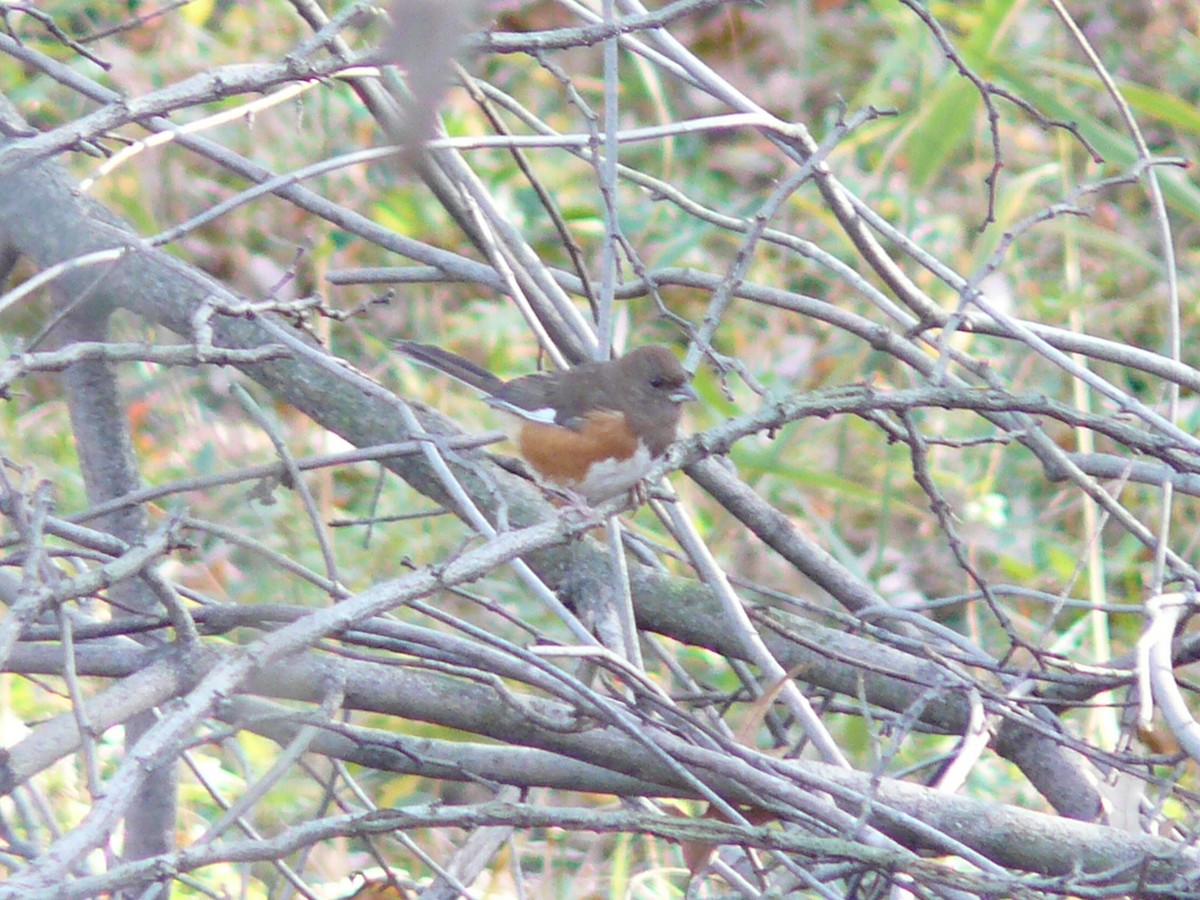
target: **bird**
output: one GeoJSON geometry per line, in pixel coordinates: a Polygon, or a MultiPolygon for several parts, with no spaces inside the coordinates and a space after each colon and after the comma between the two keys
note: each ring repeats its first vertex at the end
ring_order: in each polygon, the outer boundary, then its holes
{"type": "Polygon", "coordinates": [[[514,440],[521,456],[541,479],[594,505],[638,488],[653,464],[675,440],[684,403],[698,399],[689,376],[673,352],[663,345],[643,345],[611,361],[584,363],[562,371],[534,373],[506,381],[462,356],[433,345],[403,339],[393,346],[404,355],[454,378],[481,392],[486,403],[504,414],[510,438],[514,440]]]}

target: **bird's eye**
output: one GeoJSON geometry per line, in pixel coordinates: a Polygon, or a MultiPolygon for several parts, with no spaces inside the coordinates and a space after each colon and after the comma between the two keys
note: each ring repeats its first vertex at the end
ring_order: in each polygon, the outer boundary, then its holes
{"type": "Polygon", "coordinates": [[[654,388],[658,389],[662,388],[667,384],[664,378],[660,376],[653,376],[650,380],[650,385],[654,388]]]}

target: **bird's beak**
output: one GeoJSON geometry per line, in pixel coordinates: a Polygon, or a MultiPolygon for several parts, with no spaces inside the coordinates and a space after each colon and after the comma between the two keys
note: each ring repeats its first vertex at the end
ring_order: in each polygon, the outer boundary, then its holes
{"type": "Polygon", "coordinates": [[[688,401],[696,401],[699,399],[697,394],[690,384],[686,384],[672,392],[669,396],[672,401],[676,403],[682,403],[688,401]]]}

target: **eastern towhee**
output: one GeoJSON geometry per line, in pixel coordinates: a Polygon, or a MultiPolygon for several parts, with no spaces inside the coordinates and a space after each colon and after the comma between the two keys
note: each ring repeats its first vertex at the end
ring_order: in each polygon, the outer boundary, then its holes
{"type": "Polygon", "coordinates": [[[410,341],[399,341],[394,346],[401,352],[484,393],[486,403],[504,413],[522,458],[544,479],[578,494],[592,505],[635,488],[650,469],[655,459],[663,455],[676,436],[683,402],[697,399],[686,372],[670,349],[656,345],[640,347],[613,361],[585,363],[564,371],[537,373],[506,381],[462,357],[438,347],[410,341]]]}

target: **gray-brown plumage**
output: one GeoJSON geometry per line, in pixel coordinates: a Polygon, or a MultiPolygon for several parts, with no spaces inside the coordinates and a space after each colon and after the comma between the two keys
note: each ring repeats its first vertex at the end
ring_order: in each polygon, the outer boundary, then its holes
{"type": "Polygon", "coordinates": [[[431,366],[483,392],[487,403],[513,417],[512,435],[526,461],[544,478],[582,494],[592,504],[633,488],[675,439],[684,401],[697,399],[688,375],[671,350],[659,345],[642,346],[613,361],[586,363],[564,371],[536,373],[506,382],[466,359],[434,346],[401,340],[395,347],[411,358],[431,366]]]}

